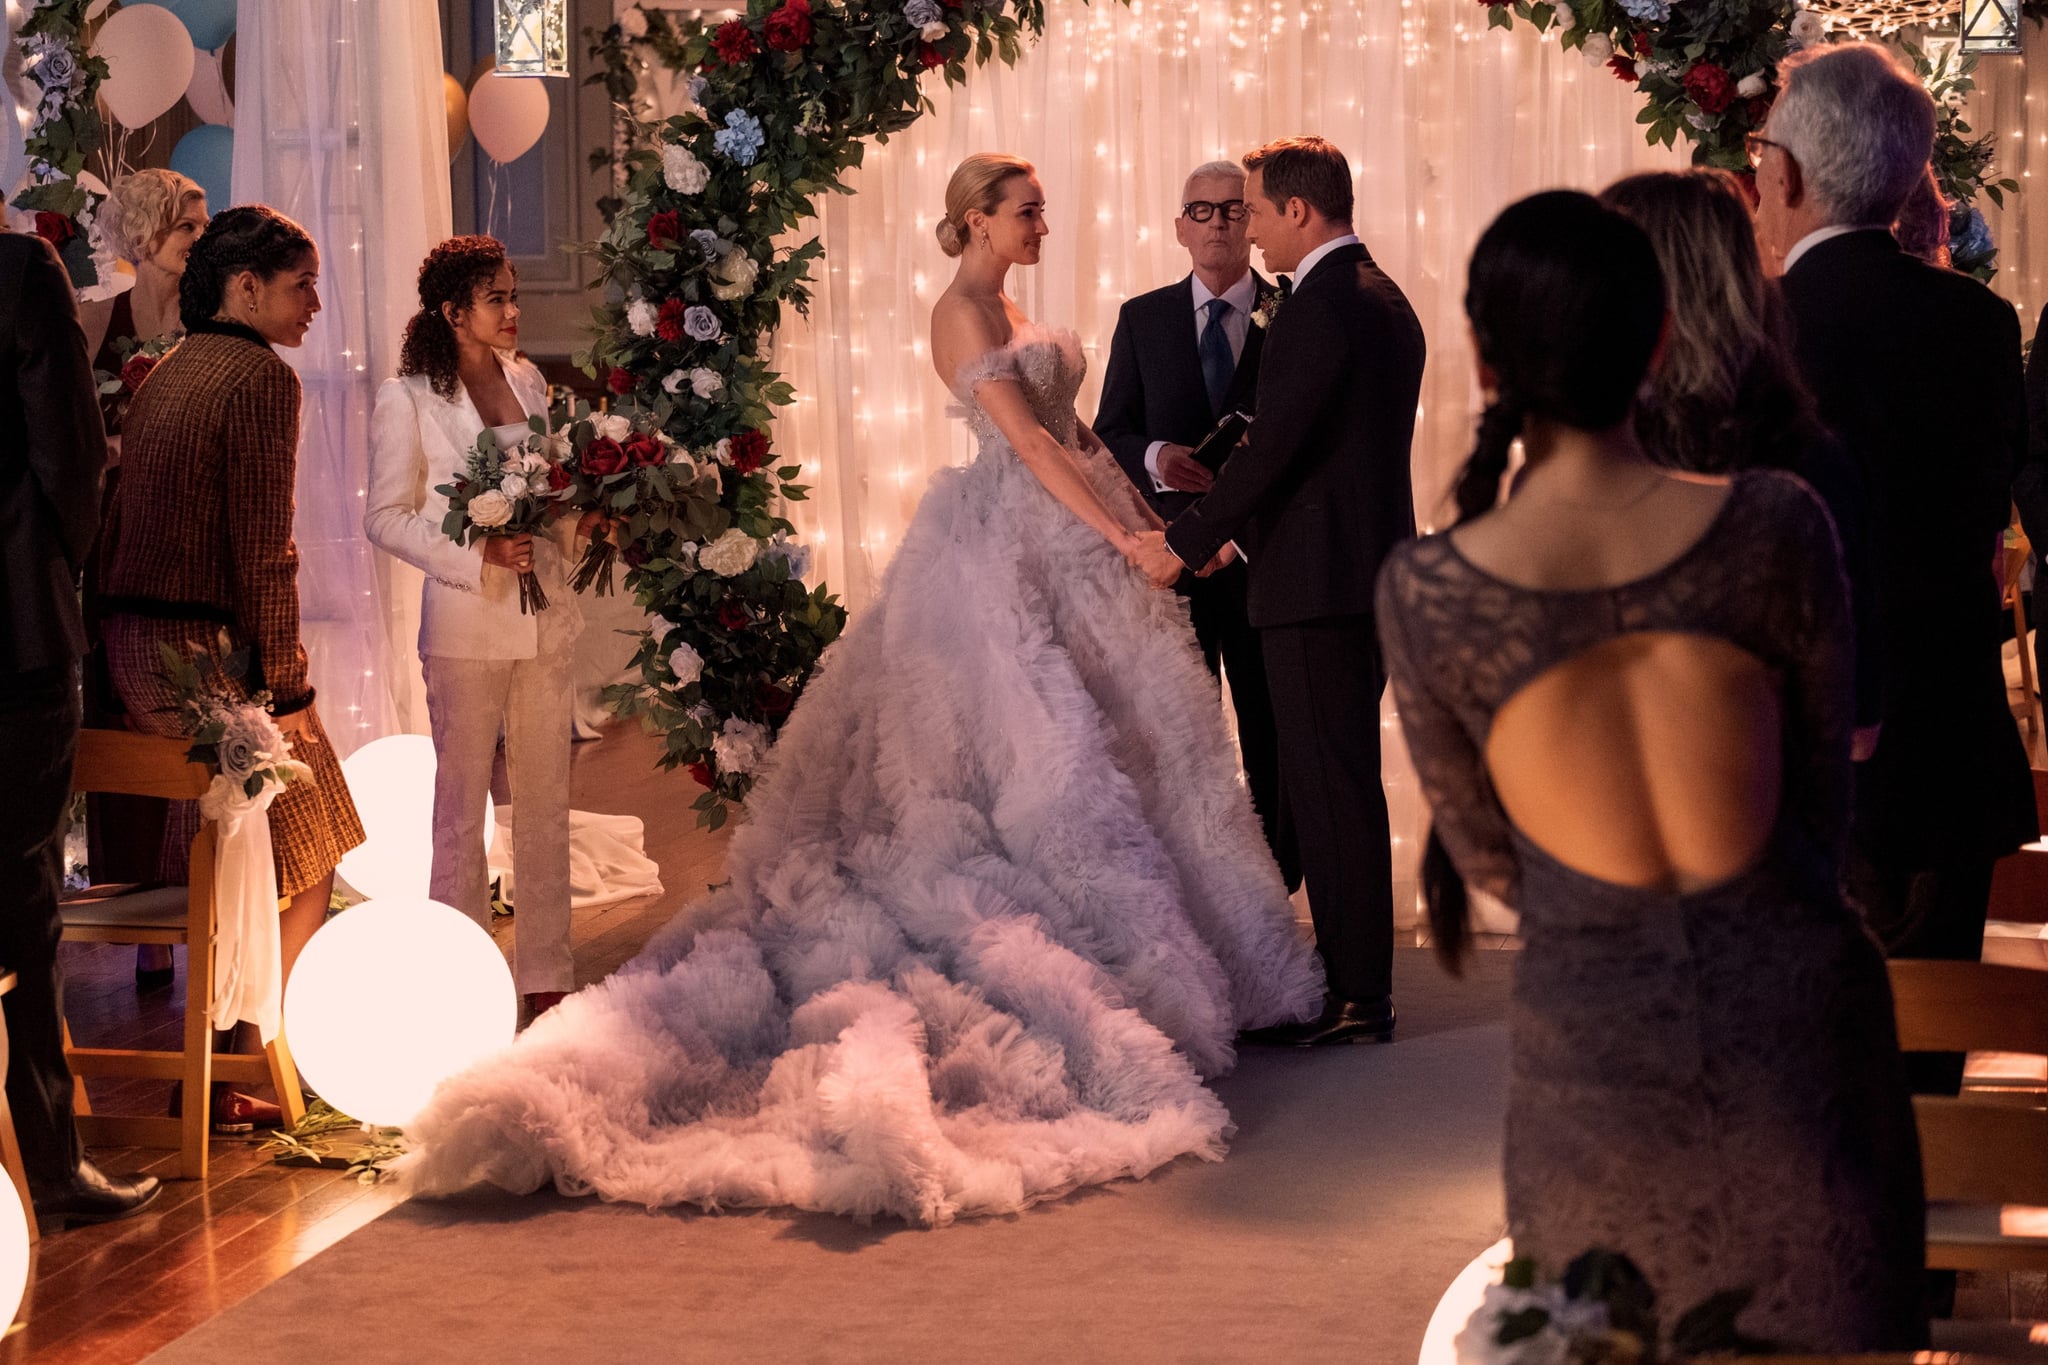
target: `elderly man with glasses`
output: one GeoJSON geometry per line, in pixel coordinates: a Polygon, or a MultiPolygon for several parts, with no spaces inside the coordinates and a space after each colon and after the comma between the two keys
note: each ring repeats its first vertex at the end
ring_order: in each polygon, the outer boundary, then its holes
{"type": "MultiPolygon", "coordinates": [[[[1783,289],[1796,332],[1797,359],[1823,419],[1855,456],[1865,482],[1880,616],[1884,702],[1875,753],[1857,765],[1851,883],[1873,926],[1893,956],[1973,960],[1981,956],[1993,864],[2040,833],[2027,762],[2004,692],[1995,551],[2010,517],[2013,476],[2027,453],[2019,322],[2012,307],[1973,279],[1907,255],[1889,229],[1926,170],[1936,123],[1932,101],[1921,84],[1875,44],[1846,44],[1799,54],[1780,67],[1782,88],[1762,135],[1749,141],[1759,196],[1759,235],[1785,247],[1783,289]]],[[[1909,1057],[1909,1078],[1920,1093],[1956,1093],[1963,1071],[1960,1053],[1909,1057]]]]}
{"type": "MultiPolygon", "coordinates": [[[[1197,167],[1187,178],[1174,233],[1191,258],[1191,274],[1173,284],[1126,301],[1119,313],[1094,429],[1163,520],[1170,523],[1212,485],[1214,471],[1193,459],[1193,449],[1223,415],[1253,410],[1264,331],[1252,318],[1276,287],[1252,269],[1246,232],[1245,171],[1234,162],[1216,161],[1197,167]]],[[[1228,675],[1242,758],[1252,799],[1290,892],[1302,876],[1292,837],[1280,822],[1277,738],[1257,631],[1248,623],[1246,566],[1236,561],[1204,579],[1182,579],[1197,637],[1211,672],[1228,675]]]]}

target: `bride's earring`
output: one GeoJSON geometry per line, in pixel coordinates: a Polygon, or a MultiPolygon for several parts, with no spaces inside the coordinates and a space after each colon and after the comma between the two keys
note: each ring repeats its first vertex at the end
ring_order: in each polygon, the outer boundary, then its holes
{"type": "Polygon", "coordinates": [[[981,234],[981,245],[985,251],[991,250],[989,234],[985,228],[981,234]]]}

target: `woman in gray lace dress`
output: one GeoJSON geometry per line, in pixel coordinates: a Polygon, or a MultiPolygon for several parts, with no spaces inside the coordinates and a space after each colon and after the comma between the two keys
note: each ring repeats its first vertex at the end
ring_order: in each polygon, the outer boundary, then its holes
{"type": "Polygon", "coordinates": [[[1653,250],[1640,229],[1583,195],[1556,191],[1511,205],[1479,242],[1466,299],[1489,403],[1476,453],[1457,484],[1458,527],[1404,546],[1382,573],[1377,611],[1400,715],[1436,824],[1426,876],[1438,945],[1454,970],[1466,936],[1461,876],[1519,909],[1523,936],[1511,1012],[1512,1065],[1505,1168],[1510,1236],[1552,1274],[1593,1246],[1627,1253],[1655,1286],[1665,1322],[1723,1289],[1756,1291],[1739,1325],[1752,1336],[1815,1350],[1902,1349],[1924,1343],[1920,1298],[1924,1209],[1914,1122],[1901,1078],[1885,970],[1876,945],[1838,887],[1849,788],[1852,632],[1834,530],[1815,495],[1792,475],[1752,470],[1718,486],[1672,478],[1645,459],[1628,418],[1664,323],[1664,287],[1653,250]],[[1528,458],[1511,500],[1494,508],[1511,441],[1521,438],[1528,458]]]}

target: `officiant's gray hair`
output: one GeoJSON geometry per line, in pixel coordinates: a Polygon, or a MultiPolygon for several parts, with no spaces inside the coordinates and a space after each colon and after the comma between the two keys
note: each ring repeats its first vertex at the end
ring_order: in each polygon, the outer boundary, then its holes
{"type": "Polygon", "coordinates": [[[1765,135],[1781,145],[1798,164],[1805,184],[1834,226],[1890,226],[1915,186],[1926,174],[1933,144],[1936,118],[1933,102],[1923,85],[1875,43],[1849,43],[1795,53],[1780,65],[1781,92],[1771,110],[1765,135]]]}
{"type": "Polygon", "coordinates": [[[1236,162],[1228,160],[1213,160],[1194,167],[1185,178],[1183,186],[1183,198],[1186,194],[1188,186],[1198,178],[1221,178],[1235,181],[1241,186],[1246,182],[1247,176],[1243,167],[1236,162]]]}

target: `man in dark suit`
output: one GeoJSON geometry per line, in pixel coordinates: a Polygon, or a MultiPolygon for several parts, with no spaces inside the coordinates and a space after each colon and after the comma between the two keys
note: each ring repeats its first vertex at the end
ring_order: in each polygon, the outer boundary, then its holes
{"type": "Polygon", "coordinates": [[[5,1086],[37,1213],[45,1218],[96,1222],[131,1214],[156,1197],[155,1177],[108,1178],[86,1161],[72,1118],[73,1081],[62,1046],[59,891],[62,854],[80,715],[78,662],[86,643],[78,604],[78,580],[97,529],[99,485],[107,451],[95,388],[69,280],[52,249],[38,237],[0,232],[0,559],[4,559],[7,589],[0,596],[0,750],[9,756],[9,779],[0,786],[0,966],[18,973],[18,985],[3,999],[9,1050],[5,1086]]]}
{"type": "Polygon", "coordinates": [[[1298,843],[1329,994],[1319,1019],[1263,1033],[1258,1040],[1310,1045],[1391,1037],[1392,898],[1388,814],[1380,776],[1379,706],[1386,679],[1371,614],[1376,576],[1388,550],[1414,533],[1409,450],[1424,361],[1424,338],[1409,302],[1372,260],[1350,227],[1353,194],[1348,163],[1337,147],[1312,136],[1275,142],[1245,157],[1248,236],[1274,271],[1293,273],[1294,285],[1268,328],[1251,439],[1227,460],[1209,492],[1160,533],[1148,535],[1140,559],[1156,583],[1241,551],[1248,564],[1248,615],[1260,636],[1278,732],[1285,809],[1298,843]]]}
{"type": "MultiPolygon", "coordinates": [[[[1193,449],[1225,413],[1253,410],[1264,332],[1253,316],[1276,287],[1252,270],[1245,227],[1244,172],[1237,164],[1221,160],[1198,167],[1187,179],[1175,237],[1191,254],[1192,273],[1177,283],[1131,299],[1120,310],[1093,429],[1160,517],[1170,523],[1210,488],[1215,472],[1192,459],[1193,449]]],[[[1239,562],[1206,578],[1182,577],[1197,638],[1212,674],[1228,673],[1241,757],[1253,803],[1290,892],[1302,877],[1292,835],[1282,818],[1277,739],[1258,635],[1246,615],[1247,571],[1239,562]]]]}
{"type": "MultiPolygon", "coordinates": [[[[1993,566],[2027,436],[2018,322],[2013,309],[1976,281],[1904,254],[1887,228],[1923,174],[1934,129],[1934,106],[1921,84],[1875,45],[1812,49],[1781,66],[1782,92],[1752,150],[1758,173],[1760,231],[1788,246],[1783,288],[1796,328],[1797,358],[1823,418],[1858,460],[1866,489],[1877,594],[1884,615],[1882,720],[1873,754],[1858,765],[1850,885],[1893,956],[1979,960],[1994,862],[2039,834],[2028,764],[2007,703],[2000,657],[2001,619],[1993,566]],[[1958,400],[1948,375],[1969,375],[1967,400],[1958,400]]],[[[1915,1090],[1955,1093],[1962,1075],[1959,1053],[1909,1058],[1915,1090]]]]}

